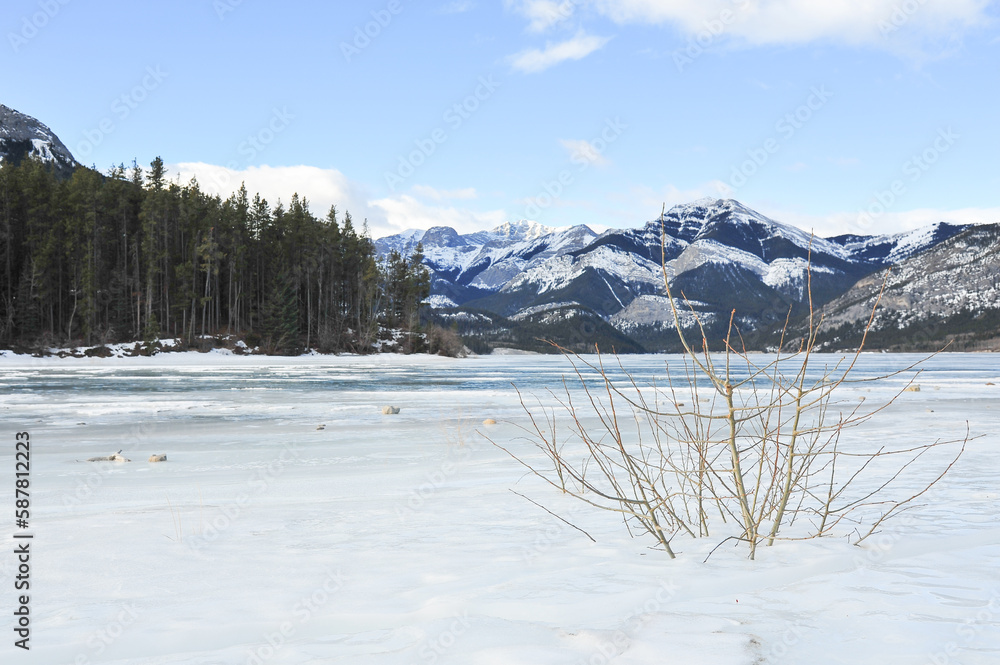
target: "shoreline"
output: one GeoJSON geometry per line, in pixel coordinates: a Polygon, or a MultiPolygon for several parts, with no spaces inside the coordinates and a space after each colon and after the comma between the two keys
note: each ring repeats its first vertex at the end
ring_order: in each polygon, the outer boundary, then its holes
{"type": "MultiPolygon", "coordinates": [[[[137,341],[70,347],[0,347],[0,362],[13,359],[26,360],[56,359],[61,360],[119,360],[173,356],[209,358],[273,358],[304,359],[308,358],[439,357],[451,359],[463,359],[473,357],[486,357],[561,356],[559,352],[547,353],[510,347],[495,347],[488,353],[475,353],[466,346],[456,355],[421,352],[403,352],[397,345],[379,342],[367,353],[352,351],[322,352],[314,348],[296,354],[270,353],[258,347],[250,348],[243,339],[232,336],[205,335],[190,341],[175,338],[159,339],[152,342],[137,341]]],[[[1000,349],[952,350],[946,348],[935,350],[902,350],[864,349],[862,355],[922,356],[926,358],[944,354],[951,355],[971,354],[984,355],[996,354],[1000,349]]],[[[612,350],[600,350],[601,356],[666,356],[683,355],[682,351],[652,351],[641,353],[616,353],[612,350]]],[[[848,356],[856,353],[856,349],[815,349],[812,354],[824,356],[848,356]]],[[[749,357],[775,357],[776,349],[745,351],[749,357]]],[[[783,352],[781,357],[790,358],[795,354],[783,352]]],[[[597,354],[591,352],[572,355],[592,356],[597,354]]],[[[712,353],[721,355],[721,351],[712,353]]]]}
{"type": "MultiPolygon", "coordinates": [[[[259,347],[249,347],[243,339],[231,337],[205,335],[192,342],[174,338],[160,339],[150,342],[140,340],[134,341],[88,346],[58,347],[28,347],[0,348],[0,358],[69,359],[110,359],[147,358],[165,355],[194,354],[200,356],[290,358],[319,357],[354,357],[412,355],[439,355],[449,357],[442,354],[416,353],[409,354],[393,349],[391,345],[380,343],[369,353],[342,351],[325,353],[313,348],[297,354],[267,353],[259,347]]],[[[478,355],[465,348],[459,357],[478,355]]]]}
{"type": "MultiPolygon", "coordinates": [[[[506,359],[515,360],[529,356],[541,358],[559,358],[561,354],[544,354],[516,349],[497,349],[489,354],[469,353],[459,357],[425,353],[379,352],[365,354],[348,352],[322,353],[315,350],[295,355],[272,354],[248,352],[240,353],[227,348],[219,348],[203,351],[190,349],[160,350],[150,353],[131,353],[134,348],[143,343],[133,343],[106,347],[126,347],[129,351],[109,354],[86,353],[96,347],[58,348],[47,349],[43,355],[36,352],[22,353],[9,349],[0,349],[0,368],[9,363],[40,362],[56,364],[62,361],[91,361],[96,364],[106,360],[110,364],[133,361],[167,361],[172,359],[180,362],[197,359],[204,362],[218,362],[235,361],[240,363],[285,361],[294,362],[343,359],[397,361],[402,358],[450,361],[477,359],[506,359]]],[[[936,356],[995,355],[994,351],[897,351],[865,350],[860,354],[867,357],[874,356],[901,357],[910,356],[928,359],[936,356]]],[[[681,357],[683,353],[652,352],[639,354],[619,354],[621,358],[650,356],[681,357]]],[[[815,357],[849,356],[855,354],[853,350],[824,351],[813,351],[815,357]]],[[[752,351],[747,354],[752,357],[772,357],[775,353],[766,351],[752,351]]],[[[611,357],[617,355],[611,352],[601,352],[601,356],[611,357]]],[[[598,357],[592,354],[573,354],[583,357],[598,357]]]]}

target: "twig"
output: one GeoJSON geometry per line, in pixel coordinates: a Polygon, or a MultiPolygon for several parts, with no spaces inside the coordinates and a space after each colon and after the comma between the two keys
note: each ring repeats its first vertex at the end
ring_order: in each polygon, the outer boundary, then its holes
{"type": "Polygon", "coordinates": [[[510,488],[511,492],[527,500],[531,503],[542,509],[546,512],[555,517],[569,526],[579,531],[588,537],[591,541],[595,543],[597,542],[589,533],[573,524],[526,496],[517,492],[510,488]]]}

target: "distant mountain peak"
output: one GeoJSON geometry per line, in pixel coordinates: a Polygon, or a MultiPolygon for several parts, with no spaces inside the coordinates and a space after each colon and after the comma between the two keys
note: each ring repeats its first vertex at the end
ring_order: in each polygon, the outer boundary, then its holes
{"type": "Polygon", "coordinates": [[[0,104],[0,162],[10,160],[18,163],[28,157],[34,157],[53,165],[60,174],[69,175],[79,164],[68,149],[49,127],[32,117],[4,105],[0,104]]]}
{"type": "Polygon", "coordinates": [[[732,199],[724,199],[708,196],[690,202],[676,205],[674,208],[707,208],[731,206],[734,205],[743,207],[739,202],[732,199]]]}
{"type": "Polygon", "coordinates": [[[556,229],[545,226],[537,222],[523,219],[511,222],[510,220],[491,230],[490,232],[507,238],[515,238],[527,240],[532,240],[553,233],[556,229]]]}
{"type": "Polygon", "coordinates": [[[731,198],[719,198],[707,196],[687,203],[676,204],[667,210],[685,210],[699,208],[706,208],[710,209],[715,208],[726,210],[738,209],[752,213],[759,214],[749,208],[739,201],[731,198]]]}

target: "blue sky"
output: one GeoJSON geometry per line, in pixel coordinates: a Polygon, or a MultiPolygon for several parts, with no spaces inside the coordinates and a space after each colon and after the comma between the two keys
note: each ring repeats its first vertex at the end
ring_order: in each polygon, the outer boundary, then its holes
{"type": "Polygon", "coordinates": [[[178,0],[168,3],[65,0],[7,0],[0,51],[0,102],[38,118],[54,129],[80,161],[104,170],[120,162],[146,165],[159,154],[185,183],[195,175],[204,189],[226,195],[244,182],[273,202],[299,192],[320,216],[333,204],[368,222],[375,237],[408,228],[450,225],[467,232],[526,217],[550,226],[635,227],[657,216],[661,207],[708,196],[731,197],[774,217],[824,234],[889,233],[937,221],[1000,222],[1000,113],[1000,3],[980,0],[429,0],[367,0],[344,3],[244,0],[178,0]]]}

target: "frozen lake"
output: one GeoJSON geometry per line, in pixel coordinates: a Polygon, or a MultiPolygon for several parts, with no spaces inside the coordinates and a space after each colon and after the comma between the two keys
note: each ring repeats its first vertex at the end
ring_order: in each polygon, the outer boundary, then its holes
{"type": "MultiPolygon", "coordinates": [[[[967,422],[975,439],[952,472],[913,511],[859,548],[841,538],[779,543],[749,562],[743,549],[724,547],[703,562],[719,541],[677,538],[678,560],[670,561],[647,537],[630,538],[618,516],[589,510],[541,483],[479,433],[535,459],[539,457],[517,426],[529,424],[512,383],[527,397],[547,401],[572,369],[562,357],[516,356],[449,359],[410,356],[273,358],[172,354],[119,360],[0,358],[3,502],[9,509],[0,577],[4,608],[15,605],[14,436],[24,430],[31,435],[31,652],[16,649],[11,631],[0,649],[4,662],[157,664],[326,663],[506,665],[531,664],[712,665],[878,663],[987,665],[1000,661],[1000,385],[1000,356],[944,353],[923,363],[919,392],[909,393],[852,435],[902,447],[963,436],[967,422]],[[595,543],[509,490],[524,493],[592,534],[595,543]],[[131,464],[84,463],[119,450],[131,464]],[[384,404],[401,407],[399,416],[382,415],[384,404]],[[169,456],[165,464],[146,463],[153,453],[169,456]]],[[[913,375],[901,375],[880,383],[845,385],[843,399],[890,399],[913,375]]],[[[662,382],[664,363],[677,364],[676,356],[624,357],[623,362],[641,383],[662,382]]],[[[856,378],[905,368],[919,356],[863,355],[856,378]]],[[[816,366],[838,360],[822,355],[816,366]]]]}

